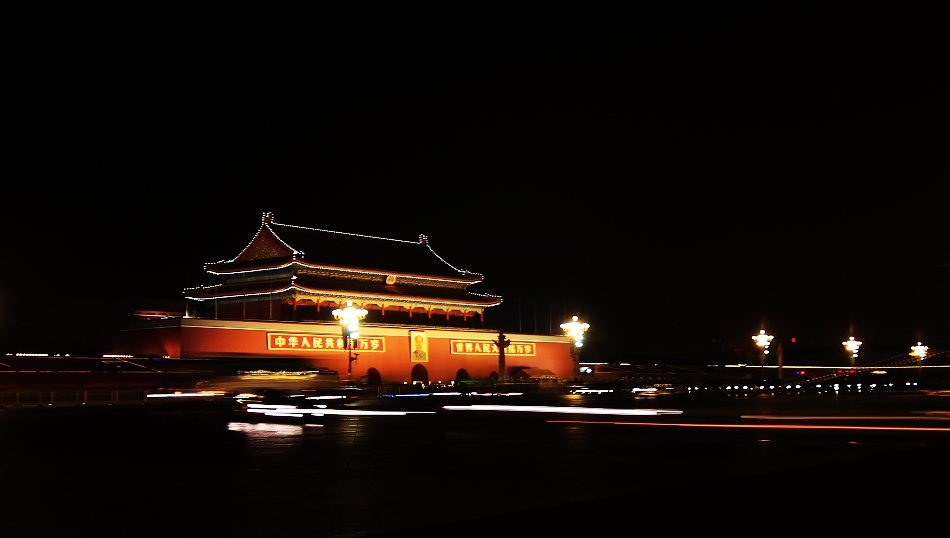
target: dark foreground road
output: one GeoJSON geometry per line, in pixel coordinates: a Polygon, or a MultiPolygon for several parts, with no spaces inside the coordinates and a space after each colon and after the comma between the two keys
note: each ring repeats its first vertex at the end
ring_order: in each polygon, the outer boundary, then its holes
{"type": "MultiPolygon", "coordinates": [[[[915,394],[876,397],[699,398],[681,395],[650,399],[557,396],[360,399],[324,402],[335,415],[293,417],[256,414],[228,399],[182,402],[152,401],[136,406],[0,409],[0,536],[235,536],[408,536],[413,535],[480,536],[524,534],[577,535],[701,532],[759,532],[749,525],[774,525],[787,532],[866,528],[892,523],[917,525],[942,521],[943,492],[950,477],[950,398],[915,394]],[[563,407],[681,411],[661,415],[582,414],[564,411],[563,407]],[[543,412],[519,412],[493,407],[471,410],[470,405],[553,406],[543,412]]],[[[309,409],[321,402],[285,399],[267,403],[309,409]]]]}

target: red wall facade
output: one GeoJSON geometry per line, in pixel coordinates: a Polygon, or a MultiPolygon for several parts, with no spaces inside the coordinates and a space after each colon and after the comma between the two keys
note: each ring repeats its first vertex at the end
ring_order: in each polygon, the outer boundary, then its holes
{"type": "MultiPolygon", "coordinates": [[[[345,379],[349,352],[339,348],[342,333],[339,324],[226,321],[192,318],[142,322],[141,327],[120,332],[113,352],[136,355],[151,354],[173,358],[287,358],[302,359],[311,366],[334,369],[345,379]]],[[[470,379],[486,379],[498,370],[498,353],[492,342],[499,336],[494,332],[425,327],[366,326],[360,328],[360,346],[358,358],[353,364],[353,378],[358,381],[371,367],[379,372],[381,383],[412,382],[412,369],[419,364],[424,368],[429,382],[456,380],[460,369],[464,369],[470,379]],[[413,356],[416,336],[421,336],[423,355],[413,356]]],[[[506,354],[506,366],[509,374],[518,367],[545,369],[564,379],[571,378],[573,370],[569,340],[562,336],[507,334],[511,343],[506,354]]]]}

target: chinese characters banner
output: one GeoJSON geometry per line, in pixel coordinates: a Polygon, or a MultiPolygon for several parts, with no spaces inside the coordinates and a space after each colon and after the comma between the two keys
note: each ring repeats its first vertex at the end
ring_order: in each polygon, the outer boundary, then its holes
{"type": "MultiPolygon", "coordinates": [[[[498,355],[499,349],[496,344],[492,342],[478,341],[450,340],[451,354],[467,354],[498,355]]],[[[505,351],[506,356],[536,356],[536,344],[511,342],[505,351]]]]}
{"type": "MultiPolygon", "coordinates": [[[[309,334],[287,333],[267,333],[267,350],[317,351],[346,351],[343,337],[316,336],[309,334]]],[[[354,351],[365,352],[385,352],[385,337],[364,337],[355,341],[354,351]]]]}

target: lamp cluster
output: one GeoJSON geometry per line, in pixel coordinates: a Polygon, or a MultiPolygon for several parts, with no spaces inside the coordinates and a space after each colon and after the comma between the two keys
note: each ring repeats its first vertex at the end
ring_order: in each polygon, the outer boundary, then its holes
{"type": "Polygon", "coordinates": [[[916,357],[920,360],[924,360],[926,358],[929,347],[923,345],[919,340],[916,346],[911,346],[911,355],[916,357]]]}
{"type": "MultiPolygon", "coordinates": [[[[853,364],[858,357],[860,348],[863,344],[863,342],[855,339],[852,335],[847,341],[841,342],[845,350],[850,356],[853,364]]],[[[766,334],[765,330],[760,330],[758,335],[753,336],[752,338],[756,345],[762,349],[763,356],[769,353],[768,348],[774,336],[766,334]]],[[[910,356],[916,357],[919,361],[926,358],[929,348],[918,341],[916,346],[911,346],[910,356]]]]}
{"type": "Polygon", "coordinates": [[[347,335],[350,340],[357,340],[359,336],[358,332],[359,320],[364,318],[369,312],[365,309],[353,307],[351,300],[347,300],[345,308],[332,310],[332,314],[345,328],[347,335]]]}
{"type": "Polygon", "coordinates": [[[851,336],[848,341],[842,342],[847,352],[851,353],[851,359],[857,359],[859,349],[863,342],[855,340],[855,337],[851,336]]]}
{"type": "Polygon", "coordinates": [[[759,334],[752,337],[756,345],[762,349],[763,356],[769,354],[769,346],[774,337],[773,335],[768,335],[765,330],[760,330],[759,334]]]}
{"type": "Polygon", "coordinates": [[[573,345],[575,348],[579,348],[583,346],[584,332],[588,330],[590,326],[588,323],[578,322],[578,316],[572,316],[572,321],[570,322],[563,323],[559,326],[565,331],[565,335],[573,339],[573,345]]]}
{"type": "Polygon", "coordinates": [[[345,348],[348,352],[347,373],[348,382],[352,382],[352,364],[358,355],[353,353],[359,336],[359,321],[367,315],[368,311],[365,309],[353,307],[352,301],[347,299],[345,308],[332,310],[332,314],[341,324],[345,344],[345,348]]]}

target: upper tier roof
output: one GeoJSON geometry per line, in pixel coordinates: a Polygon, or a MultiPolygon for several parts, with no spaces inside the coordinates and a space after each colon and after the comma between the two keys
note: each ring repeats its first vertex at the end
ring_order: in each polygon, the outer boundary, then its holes
{"type": "Polygon", "coordinates": [[[455,268],[435,253],[423,234],[417,242],[376,237],[283,224],[274,222],[272,213],[265,213],[261,228],[244,250],[233,259],[207,264],[206,270],[216,273],[231,273],[266,265],[272,266],[280,260],[295,260],[304,264],[319,267],[357,268],[382,273],[441,277],[474,283],[482,281],[482,275],[455,268]]]}

